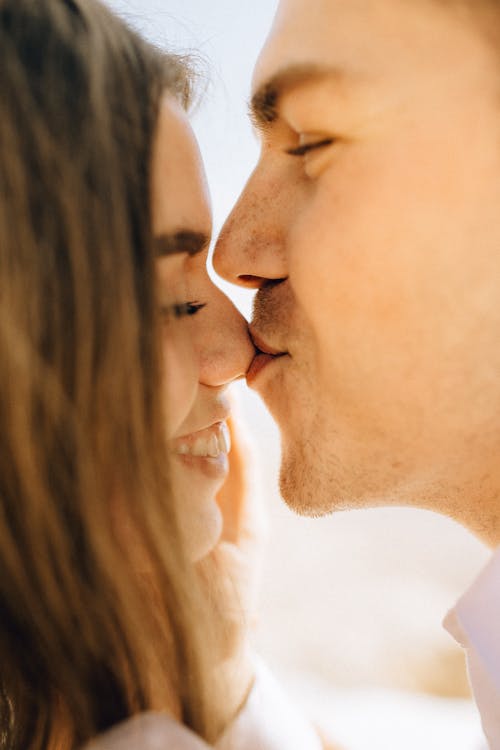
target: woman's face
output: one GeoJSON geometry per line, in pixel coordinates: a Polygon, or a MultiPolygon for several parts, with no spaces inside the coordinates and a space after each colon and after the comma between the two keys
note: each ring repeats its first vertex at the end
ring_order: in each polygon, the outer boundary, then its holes
{"type": "Polygon", "coordinates": [[[230,409],[227,385],[245,375],[254,353],[245,321],[226,297],[210,280],[206,269],[208,247],[211,235],[211,214],[207,186],[199,150],[185,113],[173,99],[165,96],[160,110],[153,160],[152,181],[153,227],[156,239],[160,303],[165,312],[163,337],[168,435],[173,457],[173,484],[176,497],[181,504],[183,520],[192,556],[197,559],[205,555],[218,541],[222,523],[215,497],[228,472],[229,437],[226,422],[230,409]]]}

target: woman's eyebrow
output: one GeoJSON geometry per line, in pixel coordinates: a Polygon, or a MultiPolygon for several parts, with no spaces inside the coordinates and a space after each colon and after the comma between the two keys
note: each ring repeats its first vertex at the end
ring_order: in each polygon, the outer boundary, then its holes
{"type": "Polygon", "coordinates": [[[186,253],[191,256],[197,255],[205,250],[210,245],[210,236],[206,233],[187,230],[183,230],[168,234],[157,235],[154,239],[154,248],[157,257],[163,257],[180,253],[186,253]]]}

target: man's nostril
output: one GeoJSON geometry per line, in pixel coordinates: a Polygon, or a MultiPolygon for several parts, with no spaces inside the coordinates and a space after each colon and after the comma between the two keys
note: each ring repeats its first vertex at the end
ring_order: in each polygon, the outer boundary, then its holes
{"type": "Polygon", "coordinates": [[[285,281],[286,281],[286,277],[282,278],[272,279],[259,276],[249,275],[238,275],[238,283],[245,286],[249,288],[255,288],[259,289],[264,288],[275,286],[285,281]]]}
{"type": "Polygon", "coordinates": [[[265,279],[264,283],[260,286],[267,288],[271,288],[279,285],[287,280],[287,276],[282,278],[270,279],[265,279]]]}
{"type": "Polygon", "coordinates": [[[238,282],[243,285],[247,286],[249,288],[259,288],[265,284],[267,280],[259,276],[249,275],[238,275],[238,282]]]}

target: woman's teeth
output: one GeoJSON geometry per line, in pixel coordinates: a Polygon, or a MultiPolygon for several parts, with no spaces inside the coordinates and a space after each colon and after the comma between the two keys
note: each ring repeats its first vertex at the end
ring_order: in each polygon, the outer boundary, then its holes
{"type": "Polygon", "coordinates": [[[229,454],[231,445],[229,429],[225,423],[221,423],[216,426],[203,431],[197,436],[191,436],[180,441],[177,446],[177,453],[181,455],[189,455],[197,457],[202,457],[217,458],[222,454],[229,454]]]}

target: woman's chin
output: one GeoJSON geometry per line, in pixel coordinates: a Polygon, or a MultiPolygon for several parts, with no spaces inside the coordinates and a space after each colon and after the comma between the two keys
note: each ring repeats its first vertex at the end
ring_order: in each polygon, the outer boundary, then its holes
{"type": "Polygon", "coordinates": [[[198,508],[197,519],[189,518],[184,525],[184,531],[187,550],[189,557],[193,562],[197,562],[208,555],[217,545],[221,539],[223,523],[221,511],[215,500],[210,503],[205,503],[202,508],[198,508]]]}
{"type": "Polygon", "coordinates": [[[207,555],[215,548],[219,541],[222,533],[223,521],[221,512],[216,499],[217,495],[227,476],[228,470],[228,458],[226,454],[215,458],[176,455],[172,468],[172,476],[174,492],[179,503],[183,533],[185,538],[189,557],[194,561],[198,561],[207,555]]]}

